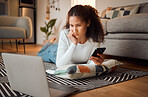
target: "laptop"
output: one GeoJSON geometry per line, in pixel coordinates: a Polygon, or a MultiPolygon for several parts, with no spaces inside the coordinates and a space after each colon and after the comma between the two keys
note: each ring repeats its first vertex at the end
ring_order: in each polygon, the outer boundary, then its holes
{"type": "Polygon", "coordinates": [[[46,76],[45,69],[42,58],[38,56],[18,55],[20,54],[18,54],[2,53],[2,57],[4,62],[8,77],[9,82],[12,89],[19,92],[32,96],[39,97],[50,97],[54,96],[55,97],[59,97],[66,96],[73,93],[79,89],[72,88],[74,87],[69,87],[64,85],[60,85],[55,83],[49,83],[46,76]]]}

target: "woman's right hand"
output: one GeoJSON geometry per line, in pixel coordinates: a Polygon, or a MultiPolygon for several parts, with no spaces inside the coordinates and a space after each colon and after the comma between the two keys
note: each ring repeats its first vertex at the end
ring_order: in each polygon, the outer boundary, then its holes
{"type": "Polygon", "coordinates": [[[78,40],[75,36],[73,32],[70,30],[67,36],[68,36],[68,37],[72,42],[72,44],[73,42],[76,46],[78,42],[78,40]]]}

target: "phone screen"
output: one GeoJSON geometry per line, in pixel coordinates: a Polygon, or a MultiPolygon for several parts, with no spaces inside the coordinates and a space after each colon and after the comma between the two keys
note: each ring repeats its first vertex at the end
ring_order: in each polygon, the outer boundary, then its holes
{"type": "Polygon", "coordinates": [[[92,56],[97,57],[98,57],[97,53],[102,54],[103,54],[103,53],[106,49],[104,46],[103,48],[99,48],[95,49],[95,50],[92,55],[92,56]]]}

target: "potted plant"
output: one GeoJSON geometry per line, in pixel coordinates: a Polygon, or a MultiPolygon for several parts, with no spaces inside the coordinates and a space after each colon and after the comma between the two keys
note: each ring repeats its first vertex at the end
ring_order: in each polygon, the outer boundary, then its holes
{"type": "Polygon", "coordinates": [[[40,30],[46,34],[45,38],[46,36],[46,40],[48,40],[48,38],[52,33],[52,29],[55,24],[57,19],[51,19],[47,24],[45,21],[45,27],[40,27],[40,30]]]}

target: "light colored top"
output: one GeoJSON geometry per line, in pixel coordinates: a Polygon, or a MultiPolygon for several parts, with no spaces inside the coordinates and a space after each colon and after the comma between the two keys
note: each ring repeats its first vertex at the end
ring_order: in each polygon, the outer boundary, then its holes
{"type": "Polygon", "coordinates": [[[76,45],[73,43],[71,41],[67,36],[67,35],[69,31],[68,29],[64,30],[61,31],[59,40],[57,53],[56,62],[57,67],[59,67],[63,65],[74,64],[83,64],[81,63],[85,64],[83,63],[87,64],[94,65],[96,64],[92,61],[90,60],[89,59],[94,51],[95,49],[99,47],[99,43],[98,42],[94,42],[90,39],[89,39],[83,44],[79,44],[79,43],[76,45]]]}

